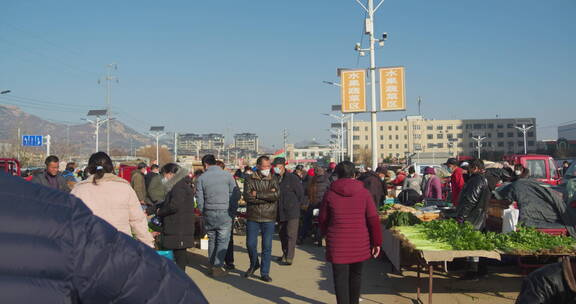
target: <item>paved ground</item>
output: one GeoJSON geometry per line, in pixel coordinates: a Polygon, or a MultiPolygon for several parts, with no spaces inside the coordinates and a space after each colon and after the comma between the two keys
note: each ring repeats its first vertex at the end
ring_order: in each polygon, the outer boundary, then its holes
{"type": "MultiPolygon", "coordinates": [[[[224,278],[214,279],[206,275],[207,271],[206,251],[195,249],[189,250],[189,266],[186,271],[198,285],[211,303],[225,304],[230,303],[335,303],[330,266],[324,260],[324,249],[309,244],[300,246],[297,250],[295,263],[291,266],[281,266],[273,261],[271,271],[272,283],[264,283],[256,278],[246,279],[241,276],[248,267],[248,256],[244,246],[244,237],[236,237],[236,252],[235,256],[237,269],[224,278]]],[[[434,283],[434,303],[444,304],[448,303],[513,304],[523,279],[519,275],[496,273],[478,282],[460,281],[436,271],[434,283]]],[[[389,303],[416,304],[416,274],[411,271],[404,271],[402,275],[391,273],[389,264],[374,260],[365,264],[363,280],[362,303],[370,304],[389,303]]],[[[280,242],[275,240],[273,246],[273,259],[280,254],[280,242]]],[[[427,294],[423,293],[423,303],[427,303],[427,294]]],[[[499,267],[490,270],[501,271],[504,269],[499,267]]],[[[422,286],[427,290],[426,281],[422,286]]]]}

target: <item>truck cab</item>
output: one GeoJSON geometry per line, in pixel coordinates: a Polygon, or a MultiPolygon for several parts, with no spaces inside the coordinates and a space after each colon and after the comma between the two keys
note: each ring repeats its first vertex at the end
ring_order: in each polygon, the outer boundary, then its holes
{"type": "Polygon", "coordinates": [[[560,183],[561,177],[558,172],[555,161],[551,156],[546,155],[528,154],[530,155],[517,154],[505,156],[503,159],[512,165],[520,164],[529,170],[529,176],[541,182],[546,183],[552,185],[557,185],[560,183]]]}
{"type": "Polygon", "coordinates": [[[18,160],[14,158],[0,158],[0,171],[6,172],[8,174],[15,176],[21,176],[21,168],[20,164],[18,160]]]}

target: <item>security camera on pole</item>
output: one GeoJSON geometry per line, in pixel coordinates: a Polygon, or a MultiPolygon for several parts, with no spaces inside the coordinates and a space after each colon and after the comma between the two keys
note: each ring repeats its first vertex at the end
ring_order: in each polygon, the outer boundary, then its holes
{"type": "Polygon", "coordinates": [[[371,132],[372,164],[372,168],[378,168],[377,133],[377,115],[376,92],[376,74],[375,51],[375,43],[378,41],[379,45],[383,47],[384,42],[387,38],[387,33],[384,34],[381,40],[377,40],[374,38],[374,14],[383,3],[385,0],[381,0],[379,4],[375,7],[374,6],[373,0],[368,0],[368,4],[367,8],[360,0],[355,0],[367,13],[368,16],[365,20],[365,34],[369,35],[369,49],[362,49],[360,43],[356,43],[355,50],[358,51],[362,57],[365,51],[370,51],[370,76],[371,98],[371,132]]]}
{"type": "Polygon", "coordinates": [[[163,126],[152,126],[150,129],[150,135],[156,138],[156,161],[158,165],[160,165],[159,154],[159,138],[164,135],[165,135],[164,131],[165,127],[163,126]]]}

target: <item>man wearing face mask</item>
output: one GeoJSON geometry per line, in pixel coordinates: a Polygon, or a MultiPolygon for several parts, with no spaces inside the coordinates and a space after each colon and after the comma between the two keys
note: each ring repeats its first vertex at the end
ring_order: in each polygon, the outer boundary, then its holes
{"type": "Polygon", "coordinates": [[[267,282],[271,282],[272,280],[269,275],[270,269],[272,246],[272,241],[277,215],[277,207],[280,196],[280,189],[278,179],[275,175],[271,173],[271,162],[269,157],[265,156],[260,156],[257,160],[257,168],[256,172],[246,178],[244,188],[244,198],[247,203],[247,238],[246,236],[247,247],[250,259],[250,266],[243,277],[249,278],[252,275],[261,267],[261,280],[267,282]],[[257,240],[260,231],[262,235],[262,258],[261,265],[258,258],[257,247],[257,240]]]}
{"type": "Polygon", "coordinates": [[[280,225],[280,231],[279,231],[283,255],[278,261],[283,265],[287,266],[292,265],[294,257],[296,243],[298,235],[299,218],[301,206],[304,200],[304,189],[299,177],[292,173],[287,172],[285,166],[286,158],[278,157],[273,160],[274,171],[279,179],[280,195],[278,210],[278,221],[280,225]]]}

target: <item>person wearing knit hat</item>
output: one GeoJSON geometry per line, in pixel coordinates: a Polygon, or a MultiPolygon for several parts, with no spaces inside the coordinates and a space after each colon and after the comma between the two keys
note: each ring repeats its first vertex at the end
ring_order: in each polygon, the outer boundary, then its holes
{"type": "Polygon", "coordinates": [[[423,195],[424,199],[438,200],[442,200],[442,190],[440,178],[435,175],[435,169],[432,167],[426,167],[424,171],[424,177],[422,183],[423,195]]]}

